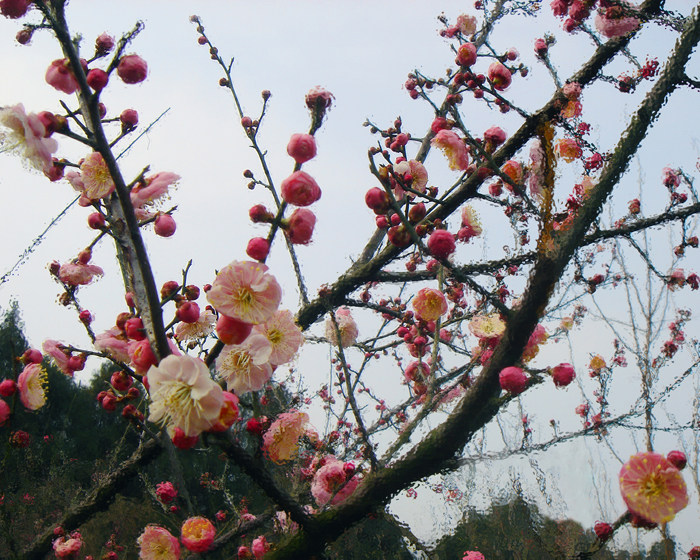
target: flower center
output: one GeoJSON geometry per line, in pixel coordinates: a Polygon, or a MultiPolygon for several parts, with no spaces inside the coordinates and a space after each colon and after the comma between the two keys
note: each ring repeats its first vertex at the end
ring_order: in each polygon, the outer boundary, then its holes
{"type": "Polygon", "coordinates": [[[252,293],[249,288],[245,287],[240,287],[237,291],[234,297],[237,302],[241,307],[244,312],[249,311],[254,301],[254,297],[252,293]]]}
{"type": "Polygon", "coordinates": [[[644,497],[648,500],[656,498],[666,493],[667,491],[665,480],[660,476],[655,473],[649,475],[643,482],[640,490],[644,497]]]}
{"type": "Polygon", "coordinates": [[[283,334],[277,329],[270,329],[267,334],[267,338],[272,345],[275,345],[280,343],[281,342],[283,338],[283,334]]]}

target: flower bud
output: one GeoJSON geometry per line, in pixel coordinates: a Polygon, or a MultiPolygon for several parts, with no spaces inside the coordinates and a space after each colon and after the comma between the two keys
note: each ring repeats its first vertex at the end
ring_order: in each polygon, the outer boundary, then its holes
{"type": "Polygon", "coordinates": [[[120,120],[122,124],[122,130],[129,130],[135,127],[138,123],[138,112],[133,109],[125,109],[120,115],[120,120]]]}
{"type": "Polygon", "coordinates": [[[117,73],[124,83],[129,84],[134,84],[142,82],[147,76],[147,62],[139,56],[134,54],[122,57],[117,67],[117,73]]]}
{"type": "Polygon", "coordinates": [[[307,134],[302,134],[298,133],[292,135],[287,146],[287,153],[295,160],[297,164],[302,164],[315,157],[317,149],[314,136],[307,134]]]}
{"type": "Polygon", "coordinates": [[[104,70],[97,68],[92,68],[87,74],[87,83],[94,91],[99,92],[107,85],[109,78],[108,74],[104,70]]]}
{"type": "Polygon", "coordinates": [[[97,55],[103,55],[111,52],[115,45],[115,41],[114,38],[106,33],[102,33],[101,35],[97,37],[95,44],[95,51],[97,55]]]}
{"type": "Polygon", "coordinates": [[[200,310],[198,304],[194,302],[186,300],[181,303],[177,309],[176,313],[176,317],[182,322],[190,324],[195,322],[199,319],[200,315],[200,310]]]}
{"type": "Polygon", "coordinates": [[[291,215],[288,222],[288,228],[287,233],[290,240],[293,244],[308,244],[311,240],[316,220],[314,213],[305,208],[297,208],[291,215]]]}
{"type": "Polygon", "coordinates": [[[156,218],[154,224],[154,230],[156,234],[162,237],[171,237],[175,233],[176,229],[176,223],[174,219],[168,214],[159,214],[156,218]]]}
{"type": "Polygon", "coordinates": [[[92,229],[98,230],[104,228],[106,224],[105,216],[99,212],[92,212],[88,217],[88,226],[92,229]]]}
{"type": "Polygon", "coordinates": [[[224,344],[240,344],[246,339],[252,330],[252,325],[231,317],[222,314],[219,317],[216,327],[216,331],[219,338],[224,344]]]}
{"type": "Polygon", "coordinates": [[[251,239],[248,243],[246,250],[246,254],[252,258],[259,261],[264,261],[267,257],[270,249],[270,245],[266,238],[257,237],[251,239]]]}
{"type": "Polygon", "coordinates": [[[297,206],[308,206],[321,198],[321,189],[313,178],[307,173],[303,171],[297,171],[284,180],[281,185],[281,194],[283,199],[288,203],[297,206]]]}

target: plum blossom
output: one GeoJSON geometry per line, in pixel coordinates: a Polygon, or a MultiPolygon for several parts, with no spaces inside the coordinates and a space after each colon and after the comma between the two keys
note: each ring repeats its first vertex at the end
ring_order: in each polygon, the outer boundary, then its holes
{"type": "Polygon", "coordinates": [[[113,192],[115,187],[112,177],[105,161],[99,152],[92,152],[82,162],[80,168],[81,172],[80,179],[82,183],[84,196],[92,200],[96,200],[104,198],[113,192]]]}
{"type": "Polygon", "coordinates": [[[512,79],[510,70],[500,62],[493,62],[488,69],[488,78],[495,90],[502,91],[507,89],[511,83],[512,79]]]}
{"type": "Polygon", "coordinates": [[[485,556],[481,553],[477,551],[465,551],[462,560],[486,560],[485,556]]]}
{"type": "Polygon", "coordinates": [[[574,369],[570,363],[561,363],[551,369],[551,373],[554,384],[558,387],[564,387],[570,384],[576,376],[574,369]]]}
{"type": "MultiPolygon", "coordinates": [[[[411,176],[411,189],[421,193],[425,192],[428,180],[428,174],[424,165],[417,160],[411,159],[412,160],[398,162],[394,166],[394,172],[402,177],[408,174],[411,176]]],[[[403,189],[401,189],[401,193],[395,193],[398,200],[401,200],[403,193],[403,189]]],[[[408,194],[409,198],[413,198],[416,194],[409,192],[408,194]]]]}
{"type": "Polygon", "coordinates": [[[687,506],[688,500],[686,485],[680,472],[673,464],[660,454],[652,452],[642,452],[634,455],[623,465],[619,476],[620,488],[624,501],[631,512],[649,521],[656,523],[666,523],[672,520],[676,513],[687,506]]]}
{"type": "Polygon", "coordinates": [[[476,32],[477,22],[476,17],[465,14],[462,14],[456,17],[456,26],[463,35],[467,36],[472,35],[476,32]]]}
{"type": "Polygon", "coordinates": [[[198,516],[189,518],[184,522],[181,528],[181,540],[183,545],[191,552],[206,552],[211,546],[214,540],[216,534],[216,530],[213,524],[205,517],[198,516]]]}
{"type": "Polygon", "coordinates": [[[175,329],[175,338],[180,342],[191,342],[207,336],[213,332],[216,324],[216,318],[213,312],[208,309],[206,309],[199,314],[199,318],[195,321],[190,323],[182,322],[178,323],[175,329]]]}
{"type": "Polygon", "coordinates": [[[346,307],[341,307],[335,311],[335,316],[340,336],[340,341],[336,333],[335,328],[331,319],[327,319],[325,326],[325,333],[326,337],[333,345],[345,348],[354,345],[359,334],[358,326],[352,316],[350,310],[346,307]]]}
{"type": "Polygon", "coordinates": [[[0,427],[4,425],[10,417],[11,411],[10,407],[4,399],[0,399],[0,427]]]}
{"type": "Polygon", "coordinates": [[[505,330],[506,326],[497,313],[493,313],[488,315],[478,315],[473,318],[468,325],[469,330],[476,336],[481,339],[499,339],[505,330]]]}
{"type": "Polygon", "coordinates": [[[474,208],[469,205],[465,205],[462,210],[461,216],[462,218],[461,227],[456,235],[458,240],[466,243],[472,238],[481,235],[483,230],[478,215],[474,209],[474,208]]]}
{"type": "Polygon", "coordinates": [[[69,351],[65,351],[61,348],[62,344],[57,341],[47,339],[42,346],[44,353],[51,357],[55,365],[64,373],[70,376],[72,376],[75,370],[70,366],[70,361],[71,355],[69,351]]]}
{"type": "Polygon", "coordinates": [[[20,374],[17,380],[17,384],[19,391],[20,400],[27,409],[33,411],[43,407],[46,402],[46,394],[45,390],[48,383],[47,373],[41,364],[31,363],[26,366],[20,374]]]}
{"type": "Polygon", "coordinates": [[[439,131],[431,141],[432,145],[442,150],[448,159],[450,169],[463,171],[467,169],[469,165],[469,159],[467,149],[464,141],[453,131],[444,129],[439,131]]]}
{"type": "Polygon", "coordinates": [[[315,137],[309,134],[297,133],[292,135],[287,146],[287,153],[294,159],[297,164],[302,164],[314,158],[317,151],[315,137]]]}
{"type": "Polygon", "coordinates": [[[83,545],[83,542],[79,534],[77,534],[67,539],[62,536],[57,539],[53,542],[53,547],[54,553],[57,558],[74,558],[83,545]]]}
{"type": "Polygon", "coordinates": [[[229,317],[251,324],[259,324],[269,320],[277,310],[282,296],[281,287],[273,275],[267,273],[268,267],[262,263],[251,261],[234,261],[222,269],[218,274],[211,288],[207,293],[207,298],[210,304],[218,311],[229,317]]]}
{"type": "Polygon", "coordinates": [[[280,190],[283,200],[289,204],[302,207],[309,206],[321,198],[321,190],[316,181],[307,173],[303,171],[296,171],[284,180],[281,184],[280,190]]]}
{"type": "Polygon", "coordinates": [[[156,484],[156,495],[160,501],[164,504],[169,504],[177,497],[178,493],[176,489],[172,483],[167,481],[156,484]]]}
{"type": "Polygon", "coordinates": [[[225,390],[223,393],[224,402],[218,418],[215,424],[209,430],[213,432],[223,432],[233,425],[238,419],[240,415],[239,404],[239,398],[234,394],[225,390]]]}
{"type": "Polygon", "coordinates": [[[355,490],[359,484],[359,480],[357,476],[353,476],[353,469],[346,468],[346,464],[332,456],[329,456],[325,458],[325,463],[315,474],[311,486],[311,492],[318,505],[322,506],[326,504],[330,501],[331,505],[336,505],[346,500],[355,490]]]}
{"type": "Polygon", "coordinates": [[[545,155],[541,141],[537,138],[533,143],[530,149],[529,185],[530,193],[533,198],[539,201],[542,197],[542,193],[544,185],[545,159],[545,155]]]}
{"type": "Polygon", "coordinates": [[[116,327],[95,336],[94,347],[99,351],[104,352],[114,359],[126,363],[130,361],[128,350],[128,341],[120,329],[116,327]]]}
{"type": "Polygon", "coordinates": [[[55,139],[46,137],[45,127],[37,115],[32,113],[26,114],[22,103],[11,107],[0,108],[0,145],[5,150],[14,152],[27,160],[32,167],[46,173],[52,166],[52,154],[59,148],[55,139]]]}
{"type": "Polygon", "coordinates": [[[272,351],[272,346],[265,336],[257,334],[251,334],[240,345],[226,345],[216,361],[216,369],[219,377],[226,382],[228,390],[240,395],[252,391],[259,391],[271,379],[273,371],[272,366],[269,361],[272,351]]]}
{"type": "Polygon", "coordinates": [[[171,172],[159,172],[152,176],[145,178],[144,184],[137,184],[131,191],[130,196],[132,203],[135,208],[140,208],[146,205],[151,205],[163,199],[176,184],[180,180],[180,176],[171,172]]]}
{"type": "Polygon", "coordinates": [[[171,436],[175,428],[181,428],[187,437],[195,436],[211,427],[217,420],[223,404],[222,388],[211,379],[209,370],[202,360],[185,355],[170,355],[160,361],[159,366],[151,366],[147,373],[151,399],[149,421],[163,423],[171,436]]]}
{"type": "Polygon", "coordinates": [[[525,373],[520,367],[506,367],[499,374],[499,382],[502,389],[509,392],[514,395],[521,393],[526,389],[528,381],[527,375],[525,373]]]}
{"type": "MultiPolygon", "coordinates": [[[[619,6],[610,6],[596,14],[595,23],[596,29],[603,35],[608,38],[619,37],[637,29],[640,24],[639,18],[624,15],[626,10],[619,6]]],[[[632,11],[635,7],[628,0],[621,0],[621,4],[626,4],[632,11]]]]}
{"type": "Polygon", "coordinates": [[[439,290],[431,288],[421,288],[415,297],[412,304],[415,313],[418,318],[424,321],[434,321],[443,315],[448,312],[448,305],[444,294],[439,290]]]}
{"type": "Polygon", "coordinates": [[[558,141],[555,146],[555,150],[561,158],[570,163],[582,157],[582,150],[577,140],[570,138],[565,138],[558,141]]]}
{"type": "Polygon", "coordinates": [[[256,560],[259,560],[263,558],[268,550],[269,550],[270,546],[266,539],[264,535],[260,535],[254,539],[251,545],[251,549],[254,556],[256,560]]]}
{"type": "Polygon", "coordinates": [[[139,560],[179,560],[180,556],[180,544],[177,538],[175,537],[166,529],[157,525],[149,524],[144,530],[137,540],[140,549],[139,556],[139,560]]]}
{"type": "Polygon", "coordinates": [[[70,67],[69,59],[66,58],[54,60],[47,70],[45,77],[46,82],[54,88],[67,94],[73,93],[80,87],[70,67]]]}
{"type": "Polygon", "coordinates": [[[316,221],[316,217],[313,212],[306,208],[296,208],[289,217],[288,224],[287,234],[289,241],[294,244],[300,244],[305,245],[310,243],[313,233],[316,221]]]}
{"type": "Polygon", "coordinates": [[[134,54],[130,54],[121,58],[117,67],[117,74],[125,84],[134,84],[142,82],[146,78],[148,70],[146,61],[138,55],[134,54]]]}
{"type": "Polygon", "coordinates": [[[296,324],[290,310],[279,310],[265,323],[254,327],[253,331],[265,337],[271,345],[271,353],[269,359],[270,364],[275,365],[279,365],[287,363],[293,359],[304,340],[301,330],[296,324]]]}
{"type": "Polygon", "coordinates": [[[539,351],[540,345],[545,343],[549,336],[544,325],[538,324],[533,331],[523,352],[522,359],[523,362],[527,362],[533,359],[539,351]]]}
{"type": "Polygon", "coordinates": [[[58,276],[61,281],[65,284],[71,286],[88,285],[98,276],[104,275],[103,269],[96,265],[86,264],[78,261],[61,265],[59,269],[58,276]]]}
{"type": "Polygon", "coordinates": [[[281,463],[292,460],[297,454],[299,442],[299,438],[304,435],[309,418],[306,413],[294,411],[286,413],[281,413],[266,432],[263,437],[263,450],[270,460],[276,463],[281,463]]]}
{"type": "Polygon", "coordinates": [[[439,259],[446,259],[456,250],[455,237],[453,234],[446,230],[442,229],[436,229],[430,235],[427,242],[427,247],[431,255],[439,259]]]}

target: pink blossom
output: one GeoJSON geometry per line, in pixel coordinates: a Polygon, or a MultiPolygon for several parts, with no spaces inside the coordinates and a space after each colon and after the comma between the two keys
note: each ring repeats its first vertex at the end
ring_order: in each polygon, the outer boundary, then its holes
{"type": "Polygon", "coordinates": [[[117,73],[124,83],[129,84],[133,84],[141,82],[147,77],[147,64],[145,60],[139,56],[134,54],[124,56],[121,58],[117,67],[117,73]]]}
{"type": "Polygon", "coordinates": [[[500,62],[493,62],[488,69],[488,78],[495,90],[502,91],[507,89],[511,83],[512,79],[510,70],[500,62]]]}
{"type": "Polygon", "coordinates": [[[180,544],[177,538],[172,535],[168,530],[160,526],[151,524],[147,526],[137,540],[140,549],[139,560],[179,560],[180,556],[180,544]]]}
{"type": "Polygon", "coordinates": [[[147,373],[151,397],[149,422],[159,422],[166,426],[170,434],[178,427],[182,429],[185,436],[192,437],[210,428],[218,419],[223,403],[222,388],[211,379],[208,367],[202,360],[185,355],[178,356],[170,355],[160,361],[159,366],[151,366],[147,373]]]}
{"type": "Polygon", "coordinates": [[[469,159],[467,149],[464,142],[454,131],[444,129],[439,131],[431,141],[431,145],[440,148],[444,153],[448,159],[450,168],[454,170],[466,170],[469,165],[469,159]]]}
{"type": "Polygon", "coordinates": [[[477,22],[476,17],[465,14],[462,14],[456,17],[456,26],[463,35],[467,36],[472,35],[476,32],[477,22]]]}
{"type": "Polygon", "coordinates": [[[70,352],[65,351],[58,346],[62,346],[59,342],[52,340],[47,340],[43,343],[42,348],[45,354],[52,358],[56,366],[64,373],[70,376],[72,376],[75,370],[71,368],[69,363],[70,357],[70,352]]]}
{"type": "Polygon", "coordinates": [[[465,551],[462,560],[486,560],[485,556],[481,553],[477,551],[465,551]]]}
{"type": "Polygon", "coordinates": [[[611,6],[599,12],[595,18],[595,25],[597,30],[603,35],[608,38],[619,37],[637,29],[641,23],[638,18],[631,16],[625,16],[626,10],[635,10],[635,6],[626,0],[622,0],[622,4],[627,4],[627,9],[624,9],[618,6],[611,6]]]}
{"type": "Polygon", "coordinates": [[[41,364],[31,363],[26,366],[20,374],[17,381],[21,403],[29,410],[37,410],[46,404],[46,387],[48,383],[47,373],[41,364]]]}
{"type": "Polygon", "coordinates": [[[470,205],[465,205],[462,210],[462,225],[457,235],[458,241],[467,242],[472,238],[481,235],[482,231],[482,227],[476,211],[470,205]]]}
{"type": "Polygon", "coordinates": [[[249,239],[246,249],[246,254],[253,259],[262,262],[267,258],[270,248],[270,244],[265,238],[259,237],[249,239]]]}
{"type": "Polygon", "coordinates": [[[58,274],[59,279],[65,284],[70,286],[89,285],[95,278],[104,274],[103,270],[99,266],[88,264],[84,264],[79,261],[64,264],[60,266],[58,274]]]}
{"type": "Polygon", "coordinates": [[[487,150],[491,151],[505,142],[506,138],[506,133],[500,127],[494,126],[484,131],[484,141],[486,142],[487,150]]]}
{"type": "Polygon", "coordinates": [[[436,229],[431,234],[427,242],[427,247],[431,255],[438,259],[446,259],[455,252],[456,248],[455,238],[453,234],[446,230],[440,229],[436,229]]]}
{"type": "Polygon", "coordinates": [[[270,547],[266,540],[265,535],[261,535],[253,540],[251,547],[254,556],[256,560],[262,559],[270,547]]]}
{"type": "Polygon", "coordinates": [[[216,322],[216,316],[208,309],[206,309],[199,314],[197,321],[189,323],[180,322],[175,329],[175,338],[180,342],[189,342],[201,339],[211,334],[214,330],[216,322]]]}
{"type": "Polygon", "coordinates": [[[108,82],[109,78],[108,74],[103,70],[99,68],[94,68],[88,71],[86,78],[88,85],[96,92],[102,91],[106,86],[108,82]]]}
{"type": "Polygon", "coordinates": [[[273,370],[269,360],[272,350],[270,343],[264,336],[257,334],[250,334],[241,345],[226,345],[216,361],[216,369],[219,377],[226,382],[228,390],[240,395],[252,391],[259,391],[271,379],[273,370]]]}
{"type": "Polygon", "coordinates": [[[52,167],[52,154],[57,150],[58,145],[55,139],[46,137],[46,130],[39,117],[32,113],[26,114],[22,104],[0,109],[0,127],[8,130],[0,133],[0,145],[3,149],[12,151],[26,159],[33,168],[46,172],[52,167]]]}
{"type": "Polygon", "coordinates": [[[412,304],[416,317],[424,321],[435,321],[448,311],[448,305],[444,294],[439,290],[431,288],[422,288],[414,298],[412,304]]]}
{"type": "Polygon", "coordinates": [[[0,427],[5,425],[10,416],[11,412],[10,407],[4,399],[0,399],[0,427]]]}
{"type": "Polygon", "coordinates": [[[104,198],[113,192],[115,187],[112,177],[105,161],[99,152],[92,152],[82,162],[80,168],[81,172],[80,179],[82,182],[84,196],[92,200],[96,200],[104,198]]]}
{"type": "Polygon", "coordinates": [[[314,136],[307,134],[297,133],[292,135],[287,146],[287,153],[294,159],[297,164],[302,164],[310,160],[316,156],[317,149],[314,136]]]}
{"type": "Polygon", "coordinates": [[[326,320],[325,327],[325,333],[326,337],[333,345],[347,348],[355,344],[359,334],[359,330],[357,325],[351,314],[350,310],[346,307],[340,307],[335,312],[335,316],[338,329],[340,335],[339,340],[331,318],[326,320]]]}
{"type": "Polygon", "coordinates": [[[522,369],[518,367],[506,367],[499,374],[499,382],[502,389],[509,392],[514,395],[520,394],[526,389],[528,381],[528,377],[522,369]]]}
{"type": "Polygon", "coordinates": [[[456,63],[463,67],[470,67],[476,63],[477,59],[477,50],[474,44],[470,42],[465,42],[459,46],[456,59],[456,63]]]}
{"type": "Polygon", "coordinates": [[[112,51],[115,45],[115,39],[104,31],[102,34],[97,37],[95,44],[95,50],[97,54],[103,55],[108,53],[112,51]]]}
{"type": "Polygon", "coordinates": [[[597,521],[594,526],[594,531],[598,539],[604,542],[608,540],[612,535],[614,531],[611,525],[605,522],[597,521]]]}
{"type": "Polygon", "coordinates": [[[299,438],[304,435],[309,418],[306,413],[294,411],[286,413],[281,413],[266,432],[263,437],[263,444],[262,448],[268,458],[272,461],[278,464],[292,460],[297,455],[299,443],[299,438]]]}
{"type": "Polygon", "coordinates": [[[365,195],[365,203],[376,215],[381,215],[387,212],[390,207],[390,202],[388,194],[383,189],[376,187],[371,187],[365,195]]]}
{"type": "Polygon", "coordinates": [[[17,385],[15,381],[11,379],[5,379],[0,382],[0,396],[5,397],[10,397],[15,393],[17,389],[17,385]]]}
{"type": "Polygon", "coordinates": [[[555,150],[559,156],[569,163],[582,157],[582,150],[577,140],[572,138],[565,138],[556,142],[555,146],[555,150]]]}
{"type": "Polygon", "coordinates": [[[169,504],[177,497],[178,493],[176,489],[172,483],[168,481],[164,481],[166,482],[161,482],[156,485],[156,495],[158,499],[164,504],[169,504]]]}
{"type": "Polygon", "coordinates": [[[291,205],[303,207],[308,206],[321,199],[321,189],[313,178],[307,173],[303,171],[296,171],[282,182],[281,187],[281,195],[284,201],[291,205]]]}
{"type": "Polygon", "coordinates": [[[304,340],[301,329],[296,324],[290,310],[280,310],[275,313],[272,318],[265,323],[254,327],[254,332],[263,336],[267,339],[271,346],[271,353],[269,359],[270,364],[274,366],[284,364],[289,362],[293,359],[304,340]]]}
{"type": "Polygon", "coordinates": [[[356,475],[350,478],[346,468],[346,464],[332,456],[328,456],[324,465],[315,474],[311,486],[311,492],[318,505],[322,506],[326,504],[330,501],[331,505],[336,505],[346,500],[355,490],[360,482],[356,475]]]}
{"type": "Polygon", "coordinates": [[[222,269],[218,274],[211,288],[207,293],[207,298],[210,304],[218,311],[229,317],[251,324],[259,324],[269,320],[276,311],[281,300],[281,287],[273,276],[267,272],[269,267],[261,263],[250,261],[234,261],[222,269]]]}
{"type": "Polygon", "coordinates": [[[163,199],[176,184],[180,180],[180,176],[171,172],[160,172],[145,179],[145,184],[138,184],[131,190],[130,197],[134,207],[141,207],[148,204],[152,204],[163,199]]]}
{"type": "Polygon", "coordinates": [[[82,548],[83,542],[78,533],[77,537],[71,537],[67,539],[62,536],[53,542],[53,547],[54,553],[57,558],[74,558],[78,551],[82,548]]]}
{"type": "Polygon", "coordinates": [[[95,337],[94,345],[97,350],[106,353],[114,359],[126,363],[130,361],[128,350],[128,342],[121,330],[117,326],[103,333],[99,334],[95,337]]]}
{"type": "Polygon", "coordinates": [[[478,315],[473,318],[468,325],[469,330],[476,336],[481,339],[490,340],[498,340],[505,330],[506,325],[501,319],[498,313],[494,313],[487,315],[478,315]]]}
{"type": "Polygon", "coordinates": [[[311,111],[316,121],[320,124],[327,110],[330,110],[334,97],[331,93],[320,86],[315,86],[306,94],[305,99],[306,105],[311,111]]]}
{"type": "Polygon", "coordinates": [[[562,91],[567,98],[571,101],[575,101],[579,100],[582,90],[581,85],[577,82],[568,82],[563,86],[562,91]]]}
{"type": "Polygon", "coordinates": [[[620,488],[624,501],[631,512],[649,521],[656,523],[666,523],[672,520],[676,513],[687,506],[688,500],[686,485],[679,470],[664,457],[658,453],[648,452],[643,452],[635,454],[624,464],[619,474],[620,488]]]}
{"type": "Polygon", "coordinates": [[[47,70],[45,78],[46,82],[54,88],[67,94],[73,93],[80,87],[70,67],[69,59],[58,59],[53,61],[47,70]]]}
{"type": "Polygon", "coordinates": [[[174,218],[170,214],[164,213],[159,213],[155,219],[154,226],[154,231],[158,236],[167,238],[172,236],[175,232],[177,227],[174,218]]]}
{"type": "Polygon", "coordinates": [[[574,369],[570,363],[562,363],[550,369],[554,384],[558,387],[564,387],[570,384],[576,376],[574,369]]]}
{"type": "Polygon", "coordinates": [[[298,208],[289,216],[287,233],[289,240],[294,244],[306,244],[310,243],[316,221],[316,217],[313,212],[305,208],[298,208]]]}
{"type": "Polygon", "coordinates": [[[183,524],[181,530],[181,540],[183,545],[191,552],[206,552],[211,546],[214,540],[216,534],[216,530],[213,524],[206,517],[189,517],[183,524]]]}
{"type": "Polygon", "coordinates": [[[540,324],[538,324],[533,331],[523,352],[522,359],[523,362],[527,362],[534,358],[539,351],[539,346],[544,343],[545,343],[549,336],[544,326],[540,324]]]}
{"type": "Polygon", "coordinates": [[[240,344],[246,339],[252,330],[253,325],[227,316],[221,313],[216,323],[216,332],[219,339],[222,343],[229,345],[240,344]]]}

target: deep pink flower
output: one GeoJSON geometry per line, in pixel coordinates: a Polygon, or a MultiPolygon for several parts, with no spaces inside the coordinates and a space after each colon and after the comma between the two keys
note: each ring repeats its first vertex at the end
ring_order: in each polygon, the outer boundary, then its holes
{"type": "Polygon", "coordinates": [[[262,559],[270,547],[266,540],[265,536],[261,535],[254,539],[252,543],[251,548],[253,554],[256,560],[262,559]]]}
{"type": "Polygon", "coordinates": [[[172,535],[167,529],[156,525],[148,525],[144,530],[137,540],[140,549],[139,560],[179,560],[180,556],[180,544],[177,538],[172,535]]]}
{"type": "Polygon", "coordinates": [[[488,69],[488,78],[495,90],[502,91],[508,88],[511,83],[512,79],[510,70],[500,62],[493,62],[488,69]]]}
{"type": "Polygon", "coordinates": [[[499,382],[502,389],[516,395],[521,393],[526,389],[528,381],[528,377],[520,367],[505,367],[499,374],[499,382]]]}
{"type": "Polygon", "coordinates": [[[9,397],[13,395],[17,390],[17,386],[15,381],[11,379],[4,379],[0,384],[0,396],[5,397],[9,397]]]}
{"type": "Polygon", "coordinates": [[[466,42],[459,46],[456,61],[456,63],[464,67],[470,67],[476,63],[477,57],[477,50],[474,44],[470,42],[466,42]]]}
{"type": "Polygon", "coordinates": [[[224,403],[222,407],[216,423],[211,427],[209,431],[214,432],[221,432],[226,430],[234,424],[238,419],[240,415],[239,406],[239,398],[234,394],[225,390],[223,393],[224,403]]]}
{"type": "Polygon", "coordinates": [[[251,324],[259,324],[269,320],[276,311],[281,300],[281,288],[274,276],[268,273],[268,267],[262,263],[250,261],[234,261],[222,269],[218,274],[211,288],[207,293],[207,298],[210,304],[218,311],[229,317],[251,324]]]}
{"type": "Polygon", "coordinates": [[[313,178],[307,173],[303,171],[296,171],[282,182],[281,187],[281,193],[283,200],[289,204],[302,207],[311,205],[321,198],[321,189],[313,178]]]}
{"type": "Polygon", "coordinates": [[[316,217],[314,213],[306,208],[296,208],[289,217],[287,233],[290,241],[294,244],[308,244],[311,240],[316,221],[316,217]]]}
{"type": "Polygon", "coordinates": [[[493,126],[484,132],[484,141],[486,142],[487,150],[491,151],[505,142],[507,136],[504,130],[497,126],[493,126]]]}
{"type": "Polygon", "coordinates": [[[109,78],[108,74],[103,70],[98,68],[94,68],[88,71],[86,78],[88,84],[94,91],[98,92],[102,90],[107,85],[109,78]]]}
{"type": "Polygon", "coordinates": [[[311,492],[318,505],[322,506],[329,502],[333,505],[339,504],[347,499],[355,490],[359,483],[359,479],[355,474],[351,478],[345,467],[346,464],[332,456],[328,456],[324,465],[315,473],[311,487],[311,492]]]}
{"type": "Polygon", "coordinates": [[[147,64],[145,60],[137,55],[133,54],[124,56],[121,58],[117,67],[117,73],[124,83],[130,84],[134,84],[144,81],[147,75],[147,64]]]}
{"type": "Polygon", "coordinates": [[[72,376],[75,370],[71,368],[69,361],[70,359],[70,352],[65,351],[58,346],[62,345],[58,342],[53,340],[46,340],[42,346],[43,351],[50,357],[52,358],[56,366],[64,373],[70,376],[72,376]]]}
{"type": "Polygon", "coordinates": [[[54,88],[67,94],[73,93],[80,87],[71,69],[68,59],[58,59],[53,61],[47,70],[45,77],[46,82],[54,88]]]}
{"type": "Polygon", "coordinates": [[[465,143],[456,133],[451,130],[444,129],[439,131],[431,141],[431,145],[440,148],[448,159],[450,168],[454,170],[466,170],[469,165],[469,159],[467,149],[465,143]]]}
{"type": "Polygon", "coordinates": [[[541,38],[535,39],[534,48],[536,54],[541,57],[545,55],[548,50],[548,46],[545,40],[541,38]]]}
{"type": "Polygon", "coordinates": [[[315,86],[305,95],[305,101],[307,106],[316,117],[319,122],[322,120],[325,114],[330,108],[334,97],[331,93],[320,86],[315,86]]]}
{"type": "Polygon", "coordinates": [[[26,114],[22,104],[0,109],[0,126],[8,130],[0,133],[0,146],[9,150],[25,158],[33,168],[45,172],[52,168],[52,154],[59,148],[55,139],[46,137],[46,129],[39,116],[32,113],[26,114]]]}
{"type": "Polygon", "coordinates": [[[456,245],[454,235],[447,230],[435,229],[431,234],[427,242],[427,247],[431,255],[438,259],[447,259],[456,249],[456,245]]]}
{"type": "Polygon", "coordinates": [[[213,524],[207,518],[198,516],[189,518],[183,523],[181,530],[181,540],[183,545],[191,552],[206,552],[211,546],[214,540],[216,534],[216,530],[213,524]]]}
{"type": "Polygon", "coordinates": [[[176,489],[172,483],[167,481],[156,484],[156,495],[159,500],[164,504],[169,504],[177,497],[178,493],[176,489]]]}
{"type": "Polygon", "coordinates": [[[683,470],[687,464],[687,458],[685,453],[681,451],[677,450],[673,450],[667,454],[667,460],[674,466],[679,470],[683,470]]]}
{"type": "Polygon", "coordinates": [[[268,458],[275,463],[281,463],[289,461],[295,458],[298,452],[299,440],[305,433],[309,418],[306,413],[294,411],[286,413],[281,413],[266,432],[263,437],[263,444],[262,448],[268,458]]]}
{"type": "Polygon", "coordinates": [[[265,238],[259,237],[249,239],[246,249],[246,254],[250,257],[261,262],[267,258],[270,248],[270,244],[265,238]]]}
{"type": "Polygon", "coordinates": [[[608,540],[612,535],[614,531],[611,525],[605,522],[597,521],[594,526],[594,531],[598,539],[604,542],[608,540]]]}
{"type": "Polygon", "coordinates": [[[550,369],[554,384],[558,387],[564,387],[570,384],[576,376],[574,369],[570,363],[562,363],[550,369]]]}
{"type": "Polygon", "coordinates": [[[486,560],[485,556],[481,553],[477,551],[465,551],[462,560],[486,560]]]}
{"type": "Polygon", "coordinates": [[[53,547],[54,553],[57,558],[74,558],[78,551],[82,548],[83,542],[78,533],[76,537],[71,536],[71,537],[67,539],[62,536],[53,542],[53,547]]]}
{"type": "Polygon", "coordinates": [[[335,312],[336,320],[340,336],[339,341],[331,318],[327,319],[325,325],[325,334],[327,339],[335,346],[339,345],[344,348],[354,345],[359,334],[358,326],[352,316],[350,310],[346,307],[340,307],[335,312]]]}
{"type": "Polygon", "coordinates": [[[620,488],[624,501],[631,512],[653,523],[666,523],[672,520],[676,513],[687,506],[688,500],[686,485],[680,472],[673,464],[660,454],[652,452],[642,452],[634,455],[624,464],[619,474],[620,488]]]}
{"type": "Polygon", "coordinates": [[[287,146],[287,153],[295,160],[297,164],[302,164],[310,160],[316,156],[317,149],[314,136],[309,134],[297,133],[292,135],[287,146]]]}
{"type": "Polygon", "coordinates": [[[175,232],[177,227],[176,222],[173,217],[169,214],[165,213],[159,213],[155,219],[154,226],[154,231],[158,236],[167,238],[172,236],[175,232]]]}
{"type": "Polygon", "coordinates": [[[523,362],[527,362],[534,358],[539,351],[539,346],[545,342],[549,336],[544,326],[540,324],[538,324],[533,331],[523,352],[522,359],[523,362]]]}
{"type": "Polygon", "coordinates": [[[99,351],[106,352],[111,358],[127,363],[130,361],[128,349],[128,342],[120,329],[115,327],[98,335],[95,337],[94,346],[99,351]]]}
{"type": "Polygon", "coordinates": [[[435,321],[448,311],[448,305],[444,294],[439,290],[431,288],[422,288],[414,298],[412,303],[415,314],[420,319],[424,321],[435,321]]]}

